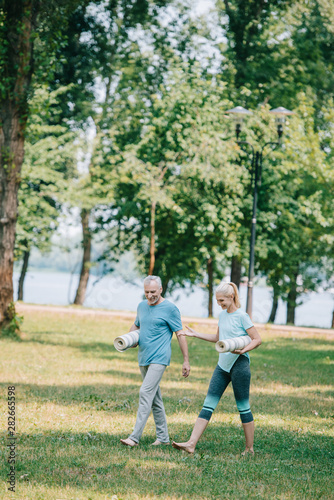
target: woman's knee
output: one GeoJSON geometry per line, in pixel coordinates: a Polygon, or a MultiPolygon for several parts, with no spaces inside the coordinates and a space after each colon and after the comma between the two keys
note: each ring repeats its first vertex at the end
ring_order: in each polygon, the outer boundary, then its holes
{"type": "Polygon", "coordinates": [[[250,408],[250,404],[248,399],[247,399],[240,401],[241,400],[236,400],[236,402],[240,417],[242,423],[248,423],[252,421],[253,421],[253,416],[250,408]]]}
{"type": "Polygon", "coordinates": [[[251,411],[249,410],[248,412],[244,413],[240,413],[240,418],[242,423],[244,424],[248,423],[253,422],[254,419],[251,411]]]}
{"type": "Polygon", "coordinates": [[[205,420],[209,421],[211,418],[213,411],[209,410],[203,407],[198,417],[199,418],[205,419],[205,420]]]}

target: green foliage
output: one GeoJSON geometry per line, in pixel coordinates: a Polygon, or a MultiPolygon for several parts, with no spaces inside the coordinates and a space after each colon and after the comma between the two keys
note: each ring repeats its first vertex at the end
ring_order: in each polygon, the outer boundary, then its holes
{"type": "MultiPolygon", "coordinates": [[[[283,147],[264,150],[262,183],[259,189],[256,259],[257,272],[265,276],[277,295],[297,305],[301,292],[316,289],[326,273],[332,275],[333,232],[332,195],[334,177],[333,100],[333,0],[287,1],[220,0],[216,2],[216,12],[207,23],[190,16],[191,2],[154,2],[144,0],[100,2],[72,2],[45,2],[37,13],[33,35],[36,64],[34,84],[39,90],[31,110],[22,180],[17,237],[17,255],[32,245],[48,248],[50,236],[57,226],[59,211],[65,200],[89,214],[89,231],[104,241],[105,251],[100,258],[111,261],[130,248],[135,252],[140,272],[147,272],[154,228],[155,270],[170,288],[204,281],[208,259],[214,259],[216,278],[223,276],[231,257],[237,257],[247,269],[252,201],[250,151],[234,143],[232,125],[225,116],[225,110],[239,104],[253,108],[254,112],[240,138],[260,149],[269,141],[276,141],[275,125],[268,112],[270,108],[282,105],[295,111],[295,116],[287,123],[283,147]],[[79,130],[84,132],[86,167],[73,178],[75,151],[71,146],[79,130]],[[217,60],[206,52],[207,44],[219,54],[217,60]]],[[[5,34],[4,10],[0,8],[0,76],[2,95],[6,97],[13,74],[5,71],[10,47],[5,34]]],[[[18,34],[22,29],[22,20],[17,23],[18,34]]]]}
{"type": "Polygon", "coordinates": [[[295,116],[287,126],[283,149],[271,154],[272,160],[265,159],[262,185],[260,190],[258,247],[258,269],[267,275],[269,283],[275,288],[279,295],[286,299],[298,276],[297,296],[308,290],[315,290],[325,276],[321,273],[322,259],[326,252],[325,236],[332,225],[332,215],[328,206],[333,184],[329,182],[328,174],[330,167],[327,161],[326,154],[321,147],[319,133],[314,131],[314,110],[311,103],[305,96],[299,95],[300,103],[295,116]]]}
{"type": "Polygon", "coordinates": [[[14,302],[11,302],[8,307],[6,312],[5,317],[4,325],[1,330],[1,337],[10,338],[14,340],[20,340],[21,326],[23,322],[23,316],[18,315],[16,311],[14,302]]]}
{"type": "Polygon", "coordinates": [[[72,131],[66,121],[59,121],[60,108],[58,103],[63,99],[66,89],[61,88],[50,93],[44,86],[35,91],[35,95],[30,104],[31,112],[27,127],[25,147],[25,156],[21,174],[21,181],[19,191],[19,203],[16,236],[16,257],[20,259],[21,253],[35,247],[44,252],[50,248],[52,235],[58,226],[63,204],[68,202],[68,188],[69,180],[73,177],[77,158],[77,146],[75,146],[76,133],[72,131]]]}
{"type": "Polygon", "coordinates": [[[224,131],[221,126],[224,112],[229,104],[226,98],[224,85],[215,78],[203,76],[199,65],[188,66],[175,62],[169,73],[165,84],[160,86],[157,93],[151,96],[151,104],[143,120],[142,138],[138,144],[127,148],[117,168],[117,178],[112,177],[112,182],[116,184],[115,194],[116,198],[115,207],[117,211],[113,216],[124,233],[120,240],[126,248],[136,248],[142,269],[147,271],[152,203],[157,204],[155,230],[156,260],[156,272],[161,273],[165,283],[170,282],[170,288],[187,280],[194,282],[202,275],[203,265],[212,252],[219,253],[228,246],[228,239],[233,232],[233,226],[240,215],[237,205],[238,198],[242,192],[242,185],[237,179],[244,174],[243,170],[231,164],[230,157],[236,154],[235,146],[226,140],[231,132],[227,121],[224,131]],[[233,168],[234,176],[229,174],[233,168]]]}
{"type": "Polygon", "coordinates": [[[331,15],[334,6],[333,0],[289,1],[272,0],[265,2],[242,0],[218,0],[217,5],[219,13],[224,14],[227,43],[227,49],[222,48],[228,61],[224,61],[226,77],[231,84],[231,96],[242,104],[253,107],[269,100],[274,108],[283,105],[290,109],[298,106],[298,93],[309,91],[318,99],[317,113],[328,94],[333,95],[333,19],[331,15]]]}

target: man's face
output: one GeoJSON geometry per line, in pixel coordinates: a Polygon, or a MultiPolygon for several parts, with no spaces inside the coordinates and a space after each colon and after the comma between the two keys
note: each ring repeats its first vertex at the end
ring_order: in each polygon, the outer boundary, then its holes
{"type": "Polygon", "coordinates": [[[144,284],[144,293],[149,305],[154,305],[160,300],[162,292],[162,287],[159,287],[158,283],[157,282],[153,280],[148,283],[149,284],[144,284]]]}

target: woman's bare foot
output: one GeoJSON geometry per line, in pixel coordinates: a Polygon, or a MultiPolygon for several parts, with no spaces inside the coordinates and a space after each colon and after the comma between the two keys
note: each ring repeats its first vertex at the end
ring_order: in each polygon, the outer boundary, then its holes
{"type": "Polygon", "coordinates": [[[162,442],[157,439],[154,443],[151,444],[151,446],[155,446],[168,445],[171,443],[169,442],[162,442]]]}
{"type": "Polygon", "coordinates": [[[181,443],[177,443],[173,441],[172,444],[173,447],[179,450],[182,450],[187,452],[191,454],[194,453],[195,449],[195,446],[192,445],[187,442],[181,443]]]}
{"type": "Polygon", "coordinates": [[[254,456],[254,452],[253,448],[248,448],[246,447],[244,451],[241,454],[241,456],[248,456],[246,455],[254,456]]]}
{"type": "Polygon", "coordinates": [[[120,439],[120,442],[124,445],[129,447],[133,447],[138,446],[138,443],[135,442],[129,438],[125,439],[120,439]]]}

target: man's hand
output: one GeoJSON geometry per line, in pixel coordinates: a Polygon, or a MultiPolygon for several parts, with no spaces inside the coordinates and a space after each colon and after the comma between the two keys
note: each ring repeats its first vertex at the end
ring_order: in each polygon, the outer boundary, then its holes
{"type": "Polygon", "coordinates": [[[189,362],[184,362],[182,368],[182,373],[183,377],[187,378],[189,376],[191,368],[190,369],[190,365],[189,362]]]}

